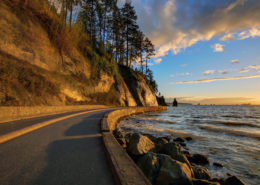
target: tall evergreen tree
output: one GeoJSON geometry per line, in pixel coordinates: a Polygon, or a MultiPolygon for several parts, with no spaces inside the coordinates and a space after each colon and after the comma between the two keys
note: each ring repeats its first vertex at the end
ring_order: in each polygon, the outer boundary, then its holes
{"type": "Polygon", "coordinates": [[[125,39],[126,45],[126,64],[129,68],[130,66],[129,58],[130,59],[131,59],[129,56],[129,50],[131,47],[132,42],[133,44],[134,37],[134,33],[138,30],[138,26],[136,22],[137,20],[137,16],[133,6],[132,6],[130,2],[126,2],[121,10],[122,17],[125,27],[124,34],[126,41],[125,39]]]}
{"type": "Polygon", "coordinates": [[[154,46],[151,41],[150,41],[148,37],[146,37],[143,44],[143,48],[145,52],[145,57],[146,61],[145,59],[146,67],[146,75],[148,72],[148,61],[154,54],[155,56],[155,50],[154,46]]]}

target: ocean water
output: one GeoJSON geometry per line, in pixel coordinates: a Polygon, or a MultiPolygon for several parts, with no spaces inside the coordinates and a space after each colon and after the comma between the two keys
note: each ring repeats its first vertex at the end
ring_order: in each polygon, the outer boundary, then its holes
{"type": "Polygon", "coordinates": [[[190,136],[194,139],[186,143],[191,153],[201,153],[207,155],[212,163],[207,167],[213,177],[227,177],[227,173],[237,176],[249,185],[260,185],[260,106],[202,106],[189,105],[191,106],[168,107],[167,111],[158,113],[152,113],[134,116],[124,119],[119,123],[119,127],[125,132],[133,132],[148,133],[157,136],[183,136],[181,137],[190,136]],[[213,162],[219,162],[224,164],[224,168],[219,168],[212,165],[213,162]]]}

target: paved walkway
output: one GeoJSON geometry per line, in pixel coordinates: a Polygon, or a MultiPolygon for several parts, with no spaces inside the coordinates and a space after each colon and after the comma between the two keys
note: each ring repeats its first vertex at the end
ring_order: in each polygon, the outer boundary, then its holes
{"type": "Polygon", "coordinates": [[[109,110],[101,111],[82,115],[64,120],[45,127],[2,144],[0,144],[0,184],[3,185],[83,185],[100,185],[104,184],[109,185],[114,183],[109,165],[105,155],[100,130],[100,122],[104,115],[109,110]]]}

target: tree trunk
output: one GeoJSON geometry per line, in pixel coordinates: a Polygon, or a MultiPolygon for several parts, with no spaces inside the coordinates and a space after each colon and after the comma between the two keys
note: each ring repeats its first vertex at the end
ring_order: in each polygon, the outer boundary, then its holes
{"type": "Polygon", "coordinates": [[[70,14],[69,23],[71,29],[72,24],[72,20],[73,6],[71,1],[70,6],[70,14]]]}
{"type": "Polygon", "coordinates": [[[127,45],[126,43],[127,47],[127,54],[126,52],[127,58],[127,65],[129,68],[128,57],[128,38],[129,40],[128,35],[128,24],[126,30],[127,28],[127,45]]]}

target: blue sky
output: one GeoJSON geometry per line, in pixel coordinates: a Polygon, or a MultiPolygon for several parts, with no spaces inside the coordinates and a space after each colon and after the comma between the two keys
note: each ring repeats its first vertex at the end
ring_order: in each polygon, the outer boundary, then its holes
{"type": "Polygon", "coordinates": [[[209,104],[236,104],[245,103],[260,104],[260,0],[219,0],[217,1],[207,0],[133,0],[132,2],[137,12],[139,25],[146,35],[152,40],[156,47],[156,57],[151,61],[150,68],[154,71],[154,76],[159,86],[159,91],[170,100],[176,96],[181,102],[187,102],[209,104]]]}

